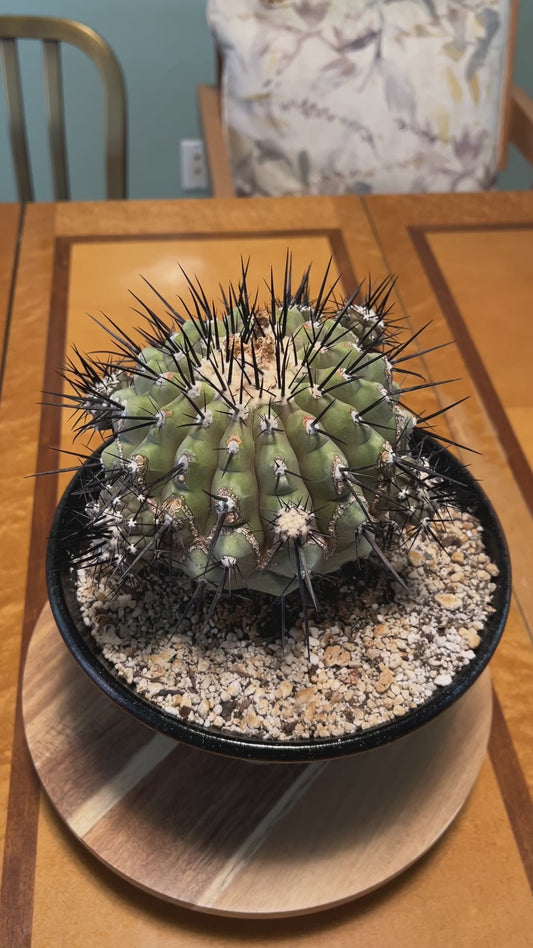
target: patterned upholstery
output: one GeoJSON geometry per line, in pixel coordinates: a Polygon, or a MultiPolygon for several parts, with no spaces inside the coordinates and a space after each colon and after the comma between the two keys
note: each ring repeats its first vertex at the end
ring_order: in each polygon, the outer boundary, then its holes
{"type": "Polygon", "coordinates": [[[223,121],[236,191],[239,195],[328,194],[478,190],[490,188],[495,181],[505,54],[509,21],[509,0],[247,0],[208,0],[208,23],[223,57],[223,121]]]}

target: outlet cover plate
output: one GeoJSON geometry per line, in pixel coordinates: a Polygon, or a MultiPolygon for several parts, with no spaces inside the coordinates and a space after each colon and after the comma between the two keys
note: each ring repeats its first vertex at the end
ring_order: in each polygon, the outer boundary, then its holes
{"type": "Polygon", "coordinates": [[[181,171],[181,185],[184,190],[203,190],[208,188],[208,182],[204,144],[201,139],[183,139],[180,143],[181,171]]]}

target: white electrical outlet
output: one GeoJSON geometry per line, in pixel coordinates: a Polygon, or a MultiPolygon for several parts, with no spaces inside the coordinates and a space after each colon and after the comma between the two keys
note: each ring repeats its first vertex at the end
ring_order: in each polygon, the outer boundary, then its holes
{"type": "Polygon", "coordinates": [[[202,140],[183,139],[180,143],[181,165],[181,183],[183,190],[192,190],[207,189],[208,185],[204,144],[202,140]]]}

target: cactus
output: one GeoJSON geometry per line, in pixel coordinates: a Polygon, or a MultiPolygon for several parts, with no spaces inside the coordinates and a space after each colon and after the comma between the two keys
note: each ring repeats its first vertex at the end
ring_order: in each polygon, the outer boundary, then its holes
{"type": "Polygon", "coordinates": [[[304,608],[317,605],[312,577],[335,572],[348,562],[376,558],[395,575],[387,557],[387,544],[408,525],[429,530],[443,493],[442,480],[409,448],[415,417],[403,404],[404,389],[394,380],[395,368],[404,362],[406,345],[386,323],[392,279],[338,304],[326,272],[316,301],[309,298],[309,270],[295,289],[291,289],[291,266],[288,258],[281,295],[277,295],[272,274],[265,308],[251,296],[245,265],[239,285],[223,292],[219,313],[198,284],[188,278],[189,300],[180,300],[180,313],[152,288],[169,313],[164,320],[138,298],[144,321],[139,345],[110,322],[104,326],[116,342],[115,352],[106,360],[78,355],[65,369],[73,389],[67,400],[79,410],[78,432],[110,432],[112,436],[103,449],[93,498],[87,507],[89,546],[83,562],[108,564],[120,584],[151,569],[181,571],[197,583],[194,601],[210,586],[214,591],[211,609],[224,592],[246,588],[281,598],[299,588],[304,608]]]}

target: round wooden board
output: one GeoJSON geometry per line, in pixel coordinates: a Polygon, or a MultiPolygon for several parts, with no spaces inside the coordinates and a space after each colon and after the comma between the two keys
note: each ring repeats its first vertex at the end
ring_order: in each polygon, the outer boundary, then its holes
{"type": "Polygon", "coordinates": [[[220,757],[186,746],[149,730],[107,699],[79,668],[62,641],[47,606],[35,626],[26,662],[23,690],[23,712],[29,749],[47,795],[72,832],[104,863],[136,885],[160,897],[200,911],[239,916],[265,917],[308,913],[353,899],[391,879],[425,853],[447,828],[463,804],[478,774],[488,741],[492,702],[488,672],[451,708],[418,731],[387,746],[347,758],[316,764],[266,764],[220,757]]]}

